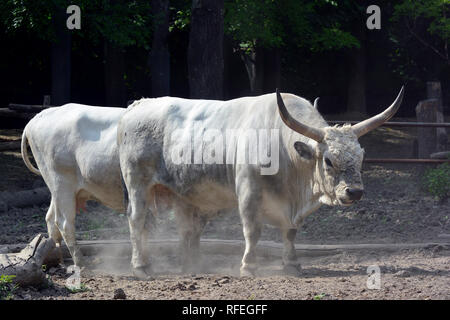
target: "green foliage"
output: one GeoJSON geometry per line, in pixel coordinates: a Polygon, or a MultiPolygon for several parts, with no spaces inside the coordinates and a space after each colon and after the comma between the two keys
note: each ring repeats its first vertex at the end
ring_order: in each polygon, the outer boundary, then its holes
{"type": "MultiPolygon", "coordinates": [[[[79,0],[76,4],[81,8],[81,30],[72,31],[77,35],[95,42],[105,39],[120,47],[124,47],[133,45],[140,46],[146,46],[150,39],[151,27],[150,2],[144,0],[124,1],[79,0]]],[[[65,22],[67,18],[66,9],[71,3],[66,0],[39,1],[31,0],[2,0],[0,4],[0,17],[7,33],[13,33],[20,30],[26,30],[45,40],[55,41],[55,28],[66,28],[65,22]],[[56,22],[55,16],[58,11],[64,13],[64,20],[56,22]]]]}
{"type": "Polygon", "coordinates": [[[339,6],[337,1],[321,0],[312,1],[302,0],[288,0],[284,1],[266,0],[231,0],[225,2],[225,13],[224,20],[225,32],[236,42],[241,50],[247,53],[254,51],[256,46],[266,47],[279,47],[284,46],[288,43],[294,43],[298,47],[306,47],[313,51],[321,51],[355,47],[359,47],[359,42],[353,35],[342,27],[342,22],[346,19],[342,12],[347,9],[339,6]]]}
{"type": "Polygon", "coordinates": [[[15,277],[15,275],[0,275],[0,300],[9,300],[13,298],[15,294],[13,294],[17,287],[13,282],[13,280],[15,277]]]}
{"type": "Polygon", "coordinates": [[[448,42],[450,39],[450,0],[402,0],[394,6],[394,10],[391,19],[389,38],[395,47],[391,57],[395,71],[406,81],[414,81],[418,83],[435,78],[439,78],[440,73],[450,66],[450,62],[448,48],[448,42]]]}
{"type": "Polygon", "coordinates": [[[84,284],[82,283],[81,282],[80,287],[72,287],[66,286],[66,288],[69,292],[75,294],[73,293],[85,292],[91,290],[84,284]]]}
{"type": "Polygon", "coordinates": [[[0,2],[0,17],[3,24],[3,28],[9,33],[14,33],[19,30],[26,30],[34,33],[43,39],[49,39],[53,38],[52,23],[53,14],[56,10],[56,6],[62,2],[60,1],[48,1],[48,2],[28,0],[5,0],[0,2]]]}
{"type": "Polygon", "coordinates": [[[409,20],[412,28],[420,19],[424,23],[429,34],[437,36],[444,40],[450,40],[450,0],[404,0],[394,7],[393,21],[399,21],[403,19],[409,20]]]}
{"type": "Polygon", "coordinates": [[[426,189],[433,196],[437,197],[441,200],[443,200],[450,196],[450,164],[447,162],[440,165],[433,169],[428,169],[425,173],[423,182],[426,189]]]}
{"type": "Polygon", "coordinates": [[[340,29],[336,26],[337,27],[324,27],[321,33],[318,33],[313,42],[312,41],[311,51],[317,51],[332,50],[344,48],[351,48],[353,47],[360,48],[360,44],[358,40],[351,34],[340,29]]]}
{"type": "Polygon", "coordinates": [[[225,33],[229,35],[236,41],[240,43],[241,47],[249,48],[258,44],[266,47],[281,46],[283,43],[282,35],[283,31],[281,26],[277,17],[277,3],[272,0],[235,0],[225,2],[225,14],[224,19],[225,33]]]}
{"type": "Polygon", "coordinates": [[[315,295],[313,298],[313,300],[321,300],[327,295],[324,293],[320,293],[322,294],[315,295]]]}
{"type": "Polygon", "coordinates": [[[100,1],[84,0],[80,6],[81,10],[84,15],[85,32],[81,34],[95,41],[104,38],[119,47],[134,46],[143,47],[147,47],[150,41],[152,17],[150,14],[150,2],[142,0],[136,1],[100,1]]]}
{"type": "Polygon", "coordinates": [[[178,10],[174,7],[170,7],[169,10],[173,12],[172,14],[174,17],[170,23],[169,26],[169,32],[171,32],[176,29],[181,30],[186,30],[189,25],[190,21],[191,11],[189,8],[181,9],[183,10],[178,10]]]}

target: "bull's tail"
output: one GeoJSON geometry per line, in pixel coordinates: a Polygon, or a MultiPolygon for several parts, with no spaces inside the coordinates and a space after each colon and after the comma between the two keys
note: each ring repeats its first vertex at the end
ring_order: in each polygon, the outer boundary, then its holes
{"type": "Polygon", "coordinates": [[[37,175],[41,175],[40,171],[36,168],[34,167],[30,161],[27,149],[28,143],[28,141],[26,133],[26,126],[25,128],[22,135],[21,148],[21,154],[24,162],[27,168],[32,172],[37,175]]]}
{"type": "Polygon", "coordinates": [[[128,217],[131,213],[131,207],[130,207],[128,191],[124,180],[123,175],[121,170],[119,170],[120,172],[121,181],[123,194],[123,206],[128,217]]]}

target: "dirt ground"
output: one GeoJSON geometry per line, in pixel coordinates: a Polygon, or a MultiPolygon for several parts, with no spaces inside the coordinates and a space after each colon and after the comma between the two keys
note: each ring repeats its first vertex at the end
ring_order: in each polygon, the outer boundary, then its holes
{"type": "MultiPolygon", "coordinates": [[[[129,257],[121,257],[122,272],[105,268],[83,270],[81,274],[82,289],[75,294],[66,288],[65,284],[69,275],[63,266],[47,269],[48,286],[40,288],[19,288],[14,293],[14,299],[113,299],[115,289],[123,289],[127,299],[366,299],[450,299],[450,249],[450,205],[449,201],[441,202],[426,193],[422,186],[423,172],[431,165],[377,164],[364,164],[363,177],[366,192],[364,198],[353,206],[344,208],[324,206],[307,218],[304,225],[297,234],[296,243],[301,244],[440,243],[419,249],[343,251],[330,256],[300,257],[302,268],[301,277],[283,276],[280,271],[281,260],[261,260],[262,273],[253,278],[238,276],[241,252],[229,256],[213,255],[203,256],[203,261],[216,261],[209,264],[209,268],[194,275],[181,275],[177,257],[154,257],[155,261],[164,258],[165,264],[155,264],[155,277],[146,281],[134,279],[129,272],[129,257]],[[380,266],[381,289],[369,289],[367,285],[367,268],[373,265],[380,266]]],[[[90,201],[88,211],[77,216],[77,240],[129,239],[126,215],[116,212],[90,201]]],[[[45,214],[49,204],[27,208],[12,208],[5,212],[0,212],[0,245],[29,242],[38,232],[46,232],[45,214]]],[[[383,127],[359,139],[369,158],[391,157],[409,158],[412,154],[415,129],[398,130],[383,127]]],[[[18,152],[4,151],[0,153],[0,191],[17,191],[43,186],[42,180],[28,171],[18,152]]],[[[222,212],[208,223],[202,238],[229,239],[243,240],[241,224],[237,212],[222,212]]],[[[157,239],[177,237],[174,216],[169,213],[164,217],[159,216],[151,237],[157,239]]],[[[281,235],[276,228],[265,226],[260,239],[281,242],[281,235]]],[[[20,139],[21,130],[0,130],[0,140],[20,139]]]]}

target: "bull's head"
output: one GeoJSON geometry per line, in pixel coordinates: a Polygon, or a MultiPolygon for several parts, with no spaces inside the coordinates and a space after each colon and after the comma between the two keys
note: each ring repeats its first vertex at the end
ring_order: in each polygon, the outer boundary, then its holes
{"type": "Polygon", "coordinates": [[[358,142],[358,138],[381,125],[392,117],[398,109],[402,101],[404,89],[403,86],[399,94],[393,104],[383,112],[373,117],[352,126],[349,125],[320,128],[313,127],[300,122],[292,117],[287,110],[280,94],[277,88],[277,100],[279,112],[284,123],[293,130],[317,142],[315,149],[308,144],[298,141],[291,147],[296,149],[300,156],[315,160],[315,191],[322,194],[320,201],[327,204],[342,205],[350,205],[361,198],[364,192],[361,173],[364,151],[358,142]]]}

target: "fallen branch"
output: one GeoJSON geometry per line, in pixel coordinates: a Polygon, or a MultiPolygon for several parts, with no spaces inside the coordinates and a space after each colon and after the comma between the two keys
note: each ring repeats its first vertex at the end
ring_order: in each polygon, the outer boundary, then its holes
{"type": "Polygon", "coordinates": [[[450,159],[450,151],[445,151],[441,152],[433,153],[429,156],[433,159],[450,159]]]}
{"type": "Polygon", "coordinates": [[[13,110],[21,112],[30,113],[28,112],[34,113],[38,113],[43,110],[52,106],[46,105],[48,106],[36,105],[28,105],[11,103],[8,106],[10,110],[13,110]]]}
{"type": "Polygon", "coordinates": [[[11,275],[15,276],[13,281],[19,285],[24,286],[41,284],[45,280],[45,275],[42,270],[42,266],[44,261],[50,252],[55,248],[55,244],[53,240],[49,238],[45,238],[42,234],[38,234],[27,246],[18,253],[14,253],[0,254],[0,275],[11,275]]]}
{"type": "Polygon", "coordinates": [[[6,191],[0,193],[0,212],[4,212],[13,207],[24,207],[43,204],[50,201],[51,196],[49,191],[47,187],[36,188],[36,189],[14,192],[14,193],[6,191]]]}
{"type": "Polygon", "coordinates": [[[0,108],[0,117],[14,118],[18,118],[26,120],[29,120],[34,117],[36,113],[23,113],[8,109],[9,108],[0,108]]]}

